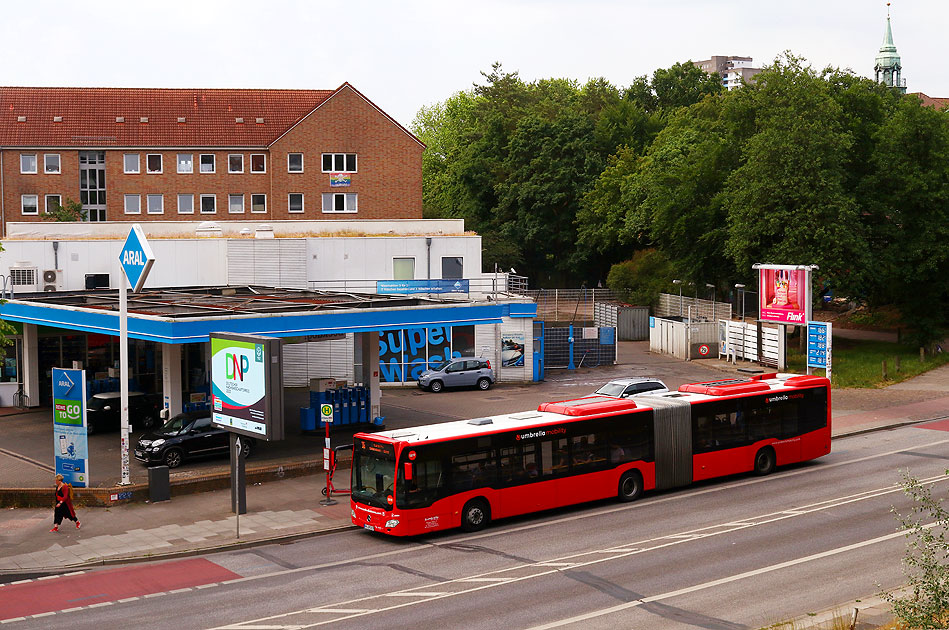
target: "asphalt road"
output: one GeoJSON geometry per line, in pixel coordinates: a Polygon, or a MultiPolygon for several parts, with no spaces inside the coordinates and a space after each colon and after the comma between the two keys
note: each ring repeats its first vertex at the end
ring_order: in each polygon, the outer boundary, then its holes
{"type": "Polygon", "coordinates": [[[105,628],[144,624],[154,627],[275,629],[327,626],[338,628],[611,628],[754,628],[825,609],[902,584],[900,561],[905,543],[890,509],[905,511],[910,503],[896,486],[901,468],[933,483],[936,496],[946,496],[949,485],[949,423],[943,422],[835,440],[833,453],[817,461],[783,469],[768,477],[740,476],[646,496],[635,504],[601,502],[499,522],[480,534],[444,533],[412,540],[393,539],[355,529],[291,543],[150,564],[138,564],[0,587],[0,618],[49,612],[47,617],[22,619],[5,625],[11,628],[105,628]]]}

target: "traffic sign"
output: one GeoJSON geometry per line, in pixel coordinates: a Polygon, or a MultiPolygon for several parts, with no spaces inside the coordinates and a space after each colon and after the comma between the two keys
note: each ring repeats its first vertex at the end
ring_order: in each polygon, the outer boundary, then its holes
{"type": "Polygon", "coordinates": [[[140,291],[155,260],[155,257],[140,225],[134,224],[119,255],[119,261],[134,293],[140,291]]]}

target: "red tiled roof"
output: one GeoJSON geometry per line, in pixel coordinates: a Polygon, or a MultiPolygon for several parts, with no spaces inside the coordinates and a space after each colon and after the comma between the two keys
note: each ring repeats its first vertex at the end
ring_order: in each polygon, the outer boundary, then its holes
{"type": "Polygon", "coordinates": [[[912,93],[919,98],[924,106],[932,107],[938,110],[946,109],[949,105],[949,97],[930,97],[923,93],[919,92],[920,93],[912,93]]]}
{"type": "Polygon", "coordinates": [[[73,147],[265,147],[337,91],[333,90],[211,89],[0,87],[0,146],[73,147]],[[124,122],[116,123],[116,117],[124,117],[124,122]],[[61,122],[54,122],[54,117],[61,117],[61,122]]]}

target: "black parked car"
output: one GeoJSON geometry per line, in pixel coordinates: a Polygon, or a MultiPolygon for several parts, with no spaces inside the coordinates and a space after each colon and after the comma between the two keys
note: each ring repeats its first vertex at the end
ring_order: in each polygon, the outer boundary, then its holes
{"type": "MultiPolygon", "coordinates": [[[[147,433],[139,439],[134,452],[135,458],[147,465],[163,463],[170,468],[178,467],[185,459],[229,454],[229,432],[223,429],[212,427],[210,411],[186,412],[173,417],[153,433],[147,433]]],[[[255,440],[241,436],[242,456],[247,457],[255,447],[255,440]]]]}
{"type": "MultiPolygon", "coordinates": [[[[120,391],[94,394],[87,402],[87,430],[89,434],[106,431],[116,431],[120,429],[121,423],[121,402],[120,391]]],[[[161,396],[156,394],[147,394],[140,392],[134,391],[129,393],[129,422],[133,427],[150,428],[157,424],[162,406],[161,396]]]]}

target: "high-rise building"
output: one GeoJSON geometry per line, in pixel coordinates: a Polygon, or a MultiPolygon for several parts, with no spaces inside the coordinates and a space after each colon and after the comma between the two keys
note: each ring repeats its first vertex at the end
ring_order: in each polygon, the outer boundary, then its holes
{"type": "Polygon", "coordinates": [[[722,83],[726,90],[731,90],[737,88],[744,82],[749,83],[753,82],[753,77],[761,72],[761,68],[753,67],[753,61],[752,57],[730,56],[712,56],[709,60],[693,62],[695,66],[711,74],[718,74],[722,79],[722,83]]]}

